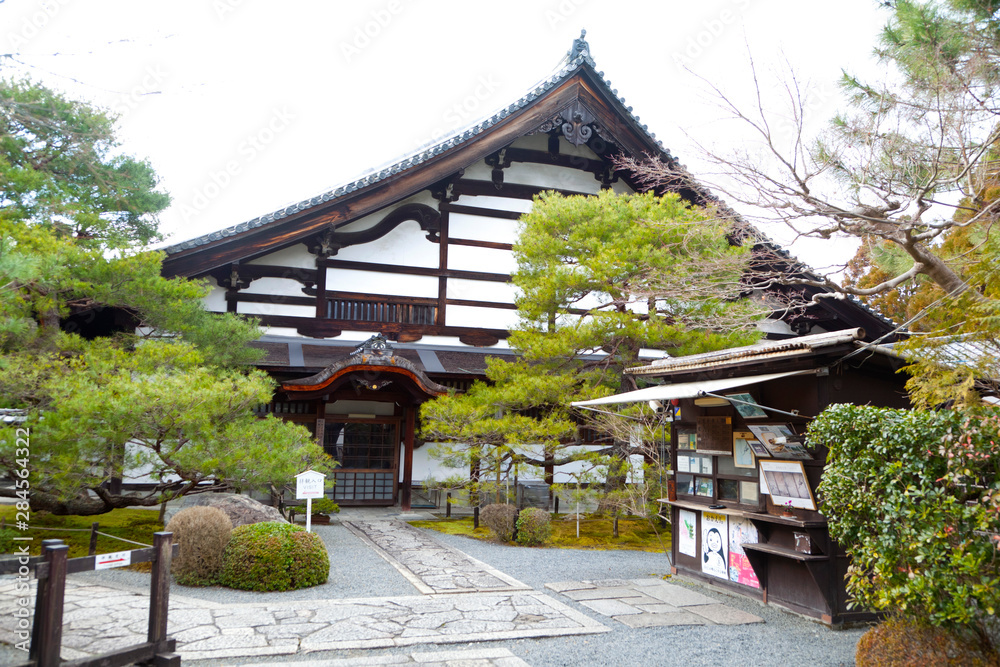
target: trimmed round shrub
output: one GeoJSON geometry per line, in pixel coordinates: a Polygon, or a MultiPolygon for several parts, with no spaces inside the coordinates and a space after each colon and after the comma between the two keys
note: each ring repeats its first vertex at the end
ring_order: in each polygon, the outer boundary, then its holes
{"type": "Polygon", "coordinates": [[[496,538],[502,542],[509,542],[513,539],[517,514],[517,510],[513,505],[507,504],[490,504],[483,508],[480,514],[480,519],[493,533],[496,538]]]}
{"type": "Polygon", "coordinates": [[[180,545],[178,555],[171,560],[171,569],[180,584],[191,586],[205,586],[217,583],[222,566],[224,552],[230,540],[232,529],[231,521],[225,513],[217,508],[205,506],[197,506],[180,510],[170,521],[164,530],[173,533],[173,542],[180,545]]]}
{"type": "Polygon", "coordinates": [[[298,589],[325,583],[329,574],[329,559],[325,546],[317,534],[305,532],[302,527],[286,523],[272,522],[264,522],[236,527],[232,532],[232,536],[224,554],[220,583],[235,589],[259,591],[281,591],[298,589]]]}
{"type": "Polygon", "coordinates": [[[998,657],[989,647],[985,647],[970,633],[965,636],[937,627],[907,619],[892,618],[866,631],[859,640],[856,649],[856,663],[858,667],[908,667],[912,665],[929,665],[955,667],[992,667],[1000,664],[998,657]]]}
{"type": "Polygon", "coordinates": [[[551,516],[547,511],[539,508],[527,508],[520,512],[516,521],[517,531],[517,543],[525,545],[540,545],[545,543],[552,535],[551,516]]]}

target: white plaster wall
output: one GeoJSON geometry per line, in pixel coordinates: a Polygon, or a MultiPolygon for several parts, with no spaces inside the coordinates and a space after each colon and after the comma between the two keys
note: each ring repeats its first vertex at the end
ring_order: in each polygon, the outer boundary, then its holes
{"type": "Polygon", "coordinates": [[[293,246],[277,251],[249,261],[246,263],[256,265],[283,266],[303,268],[315,268],[315,255],[309,253],[305,244],[298,244],[293,246]]]}
{"type": "Polygon", "coordinates": [[[492,166],[486,164],[484,159],[465,168],[465,172],[463,178],[475,180],[486,180],[488,181],[492,179],[492,166]]]}
{"type": "Polygon", "coordinates": [[[455,245],[449,247],[448,264],[448,269],[505,274],[509,274],[517,268],[512,251],[497,249],[455,245]]]}
{"type": "Polygon", "coordinates": [[[348,269],[327,268],[326,291],[339,291],[381,295],[391,295],[434,298],[438,297],[438,277],[394,274],[348,269]]]}
{"type": "Polygon", "coordinates": [[[448,305],[446,313],[446,326],[477,327],[499,329],[507,329],[513,326],[517,321],[516,311],[512,310],[476,307],[448,305]]]}
{"type": "Polygon", "coordinates": [[[506,303],[514,303],[517,291],[513,284],[507,283],[469,280],[465,279],[449,278],[447,282],[447,297],[454,299],[475,300],[506,303]]]}
{"type": "MultiPolygon", "coordinates": [[[[482,216],[478,216],[455,213],[449,213],[448,234],[452,238],[514,244],[518,237],[518,221],[482,216]]],[[[453,246],[448,251],[452,251],[453,246]]]]}
{"type": "Polygon", "coordinates": [[[504,170],[504,183],[523,184],[532,185],[546,188],[571,190],[595,194],[600,191],[600,182],[590,173],[575,169],[557,166],[532,163],[513,163],[510,167],[504,170]]]}
{"type": "Polygon", "coordinates": [[[261,278],[263,279],[254,280],[248,288],[240,291],[242,293],[272,295],[277,297],[284,296],[291,296],[302,297],[307,296],[302,292],[303,284],[293,279],[277,278],[261,278]]]}
{"type": "Polygon", "coordinates": [[[533,205],[531,200],[489,196],[476,196],[462,195],[455,203],[465,206],[471,206],[481,208],[486,208],[523,213],[529,212],[533,205]]]}
{"type": "Polygon", "coordinates": [[[412,479],[415,484],[433,478],[439,481],[456,474],[468,477],[468,470],[463,468],[450,468],[443,466],[439,460],[431,458],[429,453],[434,444],[428,442],[413,451],[413,466],[412,479]]]}
{"type": "Polygon", "coordinates": [[[280,303],[246,303],[242,302],[238,304],[237,312],[241,314],[274,315],[289,316],[311,318],[315,317],[316,310],[314,306],[306,306],[288,305],[280,303]]]}
{"type": "Polygon", "coordinates": [[[383,237],[364,244],[349,246],[340,250],[332,259],[430,268],[436,268],[439,264],[440,245],[426,238],[427,232],[421,230],[417,221],[405,221],[383,237]]]}
{"type": "Polygon", "coordinates": [[[205,308],[210,311],[215,312],[226,312],[227,306],[225,297],[226,289],[218,285],[215,277],[209,277],[207,282],[211,285],[211,290],[205,298],[203,302],[205,308]]]}
{"type": "Polygon", "coordinates": [[[613,191],[619,194],[634,194],[636,190],[634,190],[625,183],[620,180],[610,184],[613,191]]]}
{"type": "Polygon", "coordinates": [[[342,227],[338,228],[338,231],[349,232],[361,231],[372,227],[376,225],[389,214],[394,210],[406,204],[413,203],[420,203],[431,207],[436,210],[438,202],[433,198],[428,190],[423,190],[398,203],[369,215],[365,216],[342,227]]]}

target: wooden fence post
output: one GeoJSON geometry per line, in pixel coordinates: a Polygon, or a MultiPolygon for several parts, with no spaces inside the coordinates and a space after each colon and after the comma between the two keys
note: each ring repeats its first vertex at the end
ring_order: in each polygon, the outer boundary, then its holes
{"type": "Polygon", "coordinates": [[[474,529],[477,529],[479,526],[479,519],[480,509],[478,505],[474,507],[474,516],[473,514],[474,522],[474,529]]]}
{"type": "Polygon", "coordinates": [[[60,664],[62,625],[67,565],[68,547],[59,540],[43,540],[43,554],[48,565],[48,575],[46,579],[38,582],[39,592],[36,601],[35,627],[33,628],[30,658],[36,661],[37,667],[56,667],[60,664]]]}
{"type": "Polygon", "coordinates": [[[451,509],[452,511],[451,502],[452,495],[449,491],[446,498],[446,518],[451,518],[451,509]]]}
{"type": "Polygon", "coordinates": [[[154,536],[155,562],[152,572],[150,594],[150,602],[148,642],[159,644],[167,639],[167,628],[170,584],[170,572],[172,553],[172,532],[155,532],[154,536]]]}
{"type": "Polygon", "coordinates": [[[97,547],[97,541],[98,537],[97,533],[99,528],[99,522],[93,522],[92,524],[88,555],[93,557],[96,553],[97,547]]]}

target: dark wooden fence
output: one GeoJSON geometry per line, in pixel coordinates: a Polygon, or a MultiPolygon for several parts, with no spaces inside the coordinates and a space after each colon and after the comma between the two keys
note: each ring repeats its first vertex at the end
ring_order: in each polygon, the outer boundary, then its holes
{"type": "MultiPolygon", "coordinates": [[[[95,570],[96,556],[68,559],[68,546],[57,539],[43,540],[43,555],[28,559],[28,565],[33,565],[38,583],[29,657],[29,661],[14,667],[117,667],[139,663],[154,665],[158,667],[180,667],[180,656],[174,652],[176,641],[167,637],[167,627],[170,581],[170,562],[178,545],[172,545],[172,532],[156,532],[154,536],[154,547],[130,551],[130,564],[149,562],[153,564],[150,592],[150,609],[147,641],[95,657],[65,662],[60,660],[66,575],[74,573],[95,570]]],[[[17,559],[0,562],[0,574],[17,572],[24,563],[17,559]]]]}

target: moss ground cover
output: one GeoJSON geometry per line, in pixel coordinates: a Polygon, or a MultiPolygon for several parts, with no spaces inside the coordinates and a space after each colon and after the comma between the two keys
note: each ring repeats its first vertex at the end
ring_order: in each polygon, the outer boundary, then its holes
{"type": "MultiPolygon", "coordinates": [[[[12,530],[16,523],[16,508],[12,505],[1,505],[0,517],[6,521],[7,530],[0,532],[0,553],[14,553],[14,543],[10,538],[14,536],[30,536],[34,538],[29,544],[31,555],[39,555],[41,551],[41,541],[47,539],[60,539],[69,546],[69,557],[73,558],[88,555],[91,523],[99,522],[99,532],[151,545],[153,540],[153,533],[163,530],[156,510],[118,509],[97,516],[58,516],[43,512],[31,511],[29,525],[40,528],[26,531],[12,530]],[[55,530],[42,530],[41,528],[63,528],[86,529],[86,532],[55,530]]],[[[98,535],[97,553],[108,553],[142,548],[143,547],[98,535]]],[[[25,542],[16,542],[20,547],[25,542]]]]}
{"type": "MultiPolygon", "coordinates": [[[[660,529],[661,543],[647,521],[639,518],[624,518],[619,521],[619,538],[613,537],[613,520],[607,517],[582,519],[580,523],[580,538],[576,537],[576,522],[563,520],[566,515],[553,515],[552,525],[552,535],[546,546],[560,548],[607,550],[633,550],[653,552],[660,552],[670,547],[670,527],[660,529]]],[[[478,529],[473,529],[473,517],[462,517],[432,521],[409,522],[416,527],[427,528],[445,533],[463,535],[482,540],[492,540],[491,532],[482,523],[478,529]]]]}

